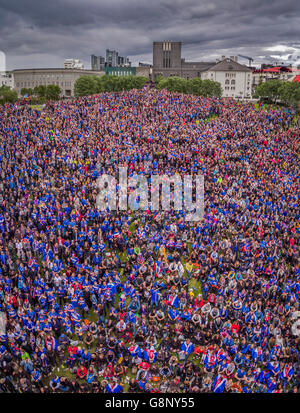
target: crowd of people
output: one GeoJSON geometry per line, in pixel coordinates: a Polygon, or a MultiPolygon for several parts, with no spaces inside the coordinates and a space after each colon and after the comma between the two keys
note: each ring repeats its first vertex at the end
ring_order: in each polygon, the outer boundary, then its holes
{"type": "Polygon", "coordinates": [[[260,108],[252,103],[228,99],[204,98],[146,88],[140,91],[120,92],[47,103],[41,111],[27,105],[7,104],[0,109],[0,392],[148,392],[205,392],[268,393],[299,392],[300,378],[298,320],[300,284],[299,277],[299,120],[291,110],[275,107],[260,108]],[[128,166],[128,175],[179,174],[203,174],[205,213],[199,222],[187,222],[185,210],[99,210],[96,200],[98,195],[97,180],[104,173],[117,176],[119,166],[128,166]]]}

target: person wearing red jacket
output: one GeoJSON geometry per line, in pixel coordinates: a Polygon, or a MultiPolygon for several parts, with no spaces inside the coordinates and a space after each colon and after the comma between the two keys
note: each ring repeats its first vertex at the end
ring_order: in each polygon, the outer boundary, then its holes
{"type": "Polygon", "coordinates": [[[77,375],[80,379],[84,379],[86,377],[87,373],[87,368],[85,366],[81,365],[78,369],[77,371],[77,375]]]}
{"type": "Polygon", "coordinates": [[[233,333],[237,335],[239,330],[239,326],[238,322],[236,322],[234,321],[231,326],[231,329],[232,333],[233,333]]]}

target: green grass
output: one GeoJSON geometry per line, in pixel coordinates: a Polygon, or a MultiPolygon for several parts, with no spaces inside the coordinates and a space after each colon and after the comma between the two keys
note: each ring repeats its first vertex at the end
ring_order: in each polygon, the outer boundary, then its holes
{"type": "Polygon", "coordinates": [[[34,105],[29,105],[32,109],[41,110],[43,109],[43,105],[37,104],[32,104],[34,105]]]}

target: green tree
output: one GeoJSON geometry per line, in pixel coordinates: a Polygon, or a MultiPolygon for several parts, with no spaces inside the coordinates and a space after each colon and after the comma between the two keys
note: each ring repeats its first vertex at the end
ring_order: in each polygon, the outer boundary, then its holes
{"type": "Polygon", "coordinates": [[[288,106],[292,106],[297,107],[299,103],[300,99],[300,84],[295,82],[283,82],[278,91],[280,101],[283,103],[288,106]]]}
{"type": "Polygon", "coordinates": [[[200,95],[201,90],[202,80],[201,78],[192,78],[187,81],[187,93],[188,93],[195,95],[200,95]]]}
{"type": "Polygon", "coordinates": [[[27,95],[31,96],[33,93],[33,89],[29,88],[22,88],[21,91],[21,95],[23,96],[27,95]]]}
{"type": "Polygon", "coordinates": [[[98,92],[98,80],[96,76],[84,75],[78,78],[75,82],[74,87],[74,92],[76,97],[79,96],[85,96],[94,94],[98,92]]]}
{"type": "Polygon", "coordinates": [[[61,92],[61,90],[59,86],[54,84],[51,84],[46,87],[46,91],[45,96],[47,100],[58,100],[61,92]]]}
{"type": "Polygon", "coordinates": [[[105,75],[100,77],[94,76],[82,76],[76,80],[75,85],[75,96],[85,96],[97,93],[108,92],[119,92],[124,90],[139,89],[143,88],[146,82],[147,82],[147,78],[133,75],[127,76],[115,76],[105,75]]]}
{"type": "Polygon", "coordinates": [[[280,95],[279,90],[283,83],[283,82],[277,79],[273,79],[266,82],[262,83],[259,84],[256,88],[254,95],[255,98],[259,98],[270,101],[271,102],[275,102],[279,99],[280,95]]]}
{"type": "Polygon", "coordinates": [[[9,87],[10,86],[2,85],[0,88],[0,102],[1,104],[8,103],[14,103],[18,98],[17,92],[9,87]]]}
{"type": "Polygon", "coordinates": [[[46,96],[46,86],[44,85],[38,85],[40,86],[36,86],[33,90],[34,95],[39,96],[37,97],[41,98],[46,96]]]}

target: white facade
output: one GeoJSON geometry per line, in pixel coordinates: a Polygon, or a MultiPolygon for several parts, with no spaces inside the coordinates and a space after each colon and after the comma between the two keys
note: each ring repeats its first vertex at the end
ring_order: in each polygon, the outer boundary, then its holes
{"type": "Polygon", "coordinates": [[[246,66],[240,64],[229,58],[225,58],[220,62],[206,71],[202,73],[202,79],[207,79],[221,83],[222,91],[222,97],[229,97],[237,99],[248,99],[252,98],[252,71],[246,66]]]}
{"type": "Polygon", "coordinates": [[[12,90],[14,87],[14,81],[13,74],[8,72],[0,72],[0,87],[4,85],[5,86],[9,86],[12,90]]]}

